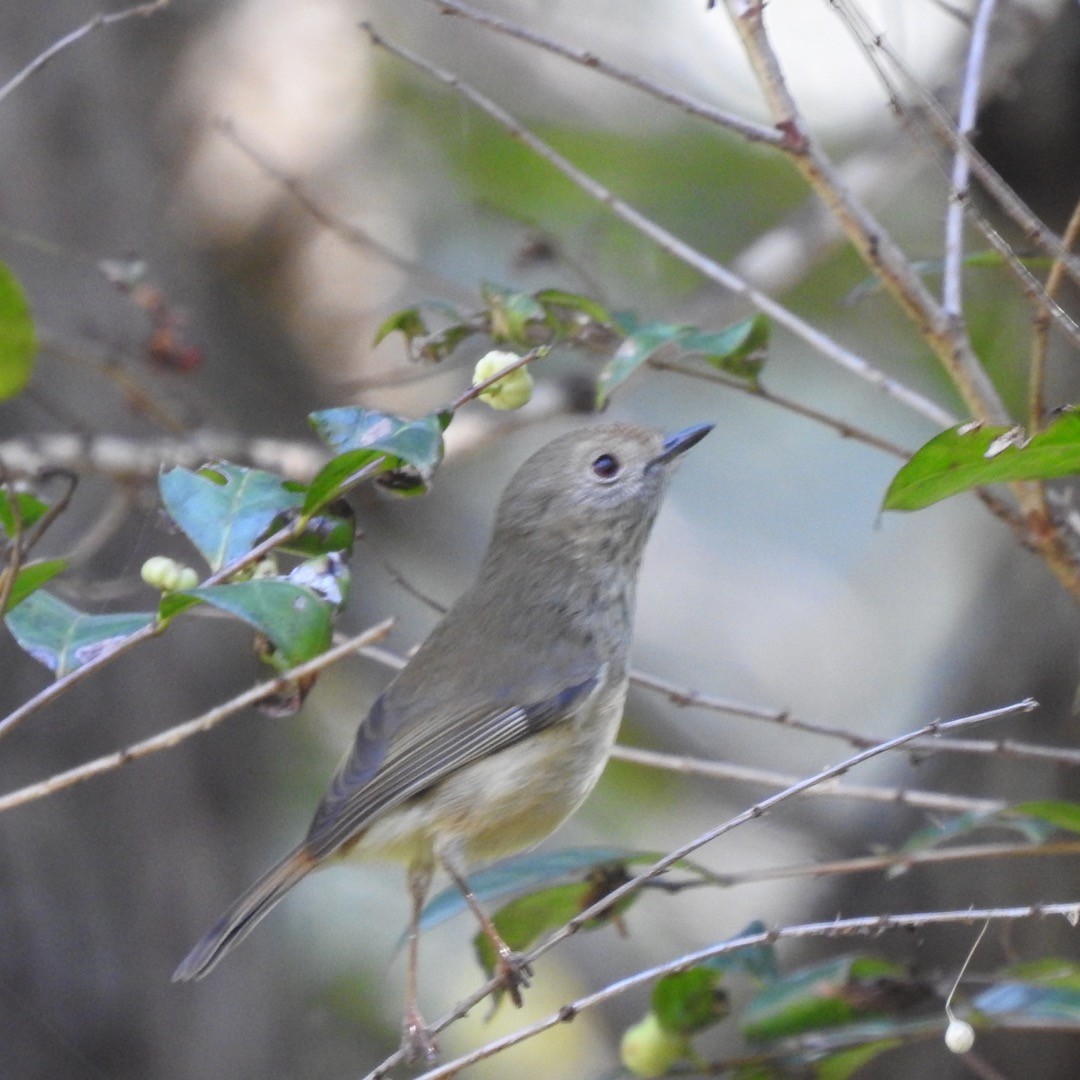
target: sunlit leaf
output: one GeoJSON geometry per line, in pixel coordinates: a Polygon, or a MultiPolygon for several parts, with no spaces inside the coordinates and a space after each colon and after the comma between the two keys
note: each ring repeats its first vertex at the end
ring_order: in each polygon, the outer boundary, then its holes
{"type": "Polygon", "coordinates": [[[960,425],[941,433],[919,449],[894,477],[885,495],[883,510],[917,510],[974,487],[1003,482],[1057,478],[1080,472],[1080,414],[1070,411],[1061,415],[1046,428],[1027,441],[1017,429],[999,426],[960,425]]]}
{"type": "Polygon", "coordinates": [[[37,347],[34,324],[26,296],[18,280],[5,264],[0,263],[0,401],[11,398],[20,393],[29,380],[37,347]]]}
{"type": "Polygon", "coordinates": [[[401,332],[409,343],[416,337],[425,335],[429,332],[417,306],[394,313],[384,320],[376,330],[372,343],[375,347],[393,332],[401,332]]]}
{"type": "Polygon", "coordinates": [[[1080,804],[1063,801],[1030,801],[1011,808],[1014,812],[1029,816],[1054,826],[1059,829],[1080,834],[1080,804]]]}
{"type": "Polygon", "coordinates": [[[252,549],[278,515],[302,505],[304,494],[273,474],[228,463],[219,463],[194,472],[178,467],[165,472],[159,479],[159,487],[166,510],[198,549],[212,569],[217,570],[231,563],[252,549]]]}
{"type": "MultiPolygon", "coordinates": [[[[10,611],[67,566],[66,560],[55,559],[31,562],[21,566],[8,596],[6,610],[10,611]]],[[[6,575],[11,567],[5,567],[0,573],[0,590],[4,586],[6,575]]]]}
{"type": "Polygon", "coordinates": [[[154,622],[157,613],[149,612],[92,615],[78,610],[48,593],[39,590],[32,593],[4,617],[8,627],[21,647],[59,677],[117,648],[127,638],[154,622]]]}
{"type": "Polygon", "coordinates": [[[9,536],[14,536],[18,529],[26,530],[32,526],[48,512],[50,506],[28,492],[13,493],[0,488],[0,528],[9,536]]]}
{"type": "Polygon", "coordinates": [[[312,512],[340,498],[357,472],[373,464],[379,474],[388,474],[389,486],[402,493],[419,493],[425,489],[426,481],[441,460],[443,449],[442,435],[445,425],[440,414],[431,414],[415,421],[376,411],[353,407],[341,407],[312,413],[309,419],[316,431],[334,450],[336,455],[319,473],[309,487],[304,507],[305,512],[312,512]]]}

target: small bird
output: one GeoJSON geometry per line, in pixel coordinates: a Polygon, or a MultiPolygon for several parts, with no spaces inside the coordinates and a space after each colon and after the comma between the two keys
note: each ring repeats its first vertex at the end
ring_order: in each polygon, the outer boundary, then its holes
{"type": "Polygon", "coordinates": [[[434,1061],[439,1047],[416,1005],[419,918],[437,865],[442,867],[460,890],[496,950],[499,978],[517,1006],[531,971],[503,941],[467,884],[468,867],[529,848],[543,840],[581,805],[606,765],[621,719],[628,683],[628,659],[639,565],[675,459],[706,436],[713,425],[698,425],[668,437],[628,423],[612,423],[563,435],[534,453],[514,475],[499,503],[492,537],[478,576],[374,704],[358,730],[351,750],[331,782],[304,840],[241,896],[180,964],[172,978],[186,981],[204,976],[302,877],[332,859],[377,857],[404,861],[412,906],[402,1047],[407,1059],[434,1061]]]}

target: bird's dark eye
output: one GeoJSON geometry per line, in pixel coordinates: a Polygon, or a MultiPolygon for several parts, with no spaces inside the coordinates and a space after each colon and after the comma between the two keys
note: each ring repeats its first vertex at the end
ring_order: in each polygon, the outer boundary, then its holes
{"type": "Polygon", "coordinates": [[[615,456],[605,453],[596,458],[592,463],[592,470],[596,477],[605,481],[609,481],[615,478],[621,470],[621,464],[615,456]]]}

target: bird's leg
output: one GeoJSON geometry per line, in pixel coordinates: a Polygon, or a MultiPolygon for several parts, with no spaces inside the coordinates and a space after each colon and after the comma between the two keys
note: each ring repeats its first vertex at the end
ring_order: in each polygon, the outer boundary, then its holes
{"type": "Polygon", "coordinates": [[[411,915],[408,938],[408,953],[406,979],[406,1003],[402,1026],[402,1053],[408,1063],[423,1062],[430,1065],[437,1061],[439,1050],[438,1042],[419,1011],[417,1000],[417,977],[420,917],[432,878],[433,868],[429,861],[416,861],[408,867],[408,888],[411,900],[411,915]]]}
{"type": "Polygon", "coordinates": [[[521,988],[528,988],[532,969],[523,956],[510,948],[503,939],[492,921],[472,892],[465,876],[445,851],[438,856],[444,867],[462,894],[496,953],[498,976],[515,1006],[522,1007],[521,988]]]}

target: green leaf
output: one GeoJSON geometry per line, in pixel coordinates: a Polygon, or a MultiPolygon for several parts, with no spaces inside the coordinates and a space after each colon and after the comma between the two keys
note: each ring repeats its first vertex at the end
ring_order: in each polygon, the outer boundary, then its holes
{"type": "Polygon", "coordinates": [[[544,289],[533,294],[534,299],[551,315],[557,315],[558,312],[551,309],[559,309],[579,312],[594,323],[604,326],[612,325],[613,319],[609,312],[600,304],[588,297],[556,289],[544,289]]]}
{"type": "Polygon", "coordinates": [[[48,593],[36,590],[6,615],[5,621],[19,645],[33,657],[60,677],[114,649],[134,633],[153,623],[157,616],[152,612],[92,615],[81,612],[48,593]]]}
{"type": "Polygon", "coordinates": [[[31,527],[48,512],[50,506],[28,492],[13,493],[0,488],[0,528],[9,536],[14,536],[19,529],[25,530],[31,527]]]}
{"type": "Polygon", "coordinates": [[[679,340],[680,349],[689,354],[700,354],[707,363],[716,368],[756,386],[759,374],[764,362],[770,336],[771,324],[765,315],[758,314],[715,333],[695,331],[682,335],[679,340]]]}
{"type": "Polygon", "coordinates": [[[442,432],[444,426],[438,414],[431,414],[415,421],[380,412],[356,407],[341,407],[312,413],[309,418],[318,435],[333,448],[337,455],[319,473],[309,487],[304,506],[305,513],[311,513],[341,497],[353,476],[367,465],[378,462],[378,473],[390,473],[388,486],[402,493],[420,493],[426,489],[426,481],[441,460],[443,451],[442,432]]]}
{"type": "Polygon", "coordinates": [[[159,487],[165,508],[215,571],[230,564],[252,549],[278,515],[302,505],[304,494],[272,474],[227,463],[219,463],[194,472],[178,467],[164,473],[159,480],[159,487]]]}
{"type": "MultiPolygon", "coordinates": [[[[760,944],[745,947],[707,959],[703,965],[724,972],[742,972],[762,982],[773,981],[779,977],[775,948],[772,944],[760,944]]],[[[763,934],[768,929],[762,920],[754,920],[735,936],[726,940],[730,942],[763,934]]]]}
{"type": "MultiPolygon", "coordinates": [[[[485,906],[526,892],[539,886],[561,882],[569,878],[578,880],[598,873],[613,875],[621,869],[622,876],[626,876],[626,867],[652,865],[661,857],[659,853],[620,848],[587,848],[532,852],[500,860],[469,875],[468,880],[473,895],[485,906]]],[[[459,889],[451,887],[440,892],[423,908],[419,926],[425,931],[469,909],[459,889]]],[[[707,869],[687,860],[680,860],[674,868],[688,872],[701,881],[715,881],[714,876],[707,869]]]]}
{"type": "Polygon", "coordinates": [[[528,332],[531,324],[547,322],[547,313],[544,307],[531,295],[510,290],[486,283],[481,290],[484,301],[488,305],[489,333],[495,343],[510,343],[526,347],[535,344],[528,332]]]}
{"type": "Polygon", "coordinates": [[[22,391],[29,380],[37,347],[34,325],[27,298],[18,280],[5,264],[0,263],[0,401],[12,398],[22,391]]]}
{"type": "Polygon", "coordinates": [[[961,425],[941,433],[919,449],[894,477],[882,502],[884,510],[916,510],[972,488],[993,483],[1056,478],[1080,472],[1080,414],[1070,411],[1063,414],[1046,428],[1025,442],[1019,429],[996,426],[961,425]]]}
{"type": "Polygon", "coordinates": [[[282,670],[322,654],[331,644],[333,606],[308,589],[279,579],[262,579],[197,588],[172,594],[172,604],[167,606],[171,615],[180,610],[185,597],[203,601],[248,623],[272,641],[279,653],[274,664],[282,670]]]}
{"type": "MultiPolygon", "coordinates": [[[[20,568],[8,598],[6,610],[10,611],[67,566],[66,560],[55,559],[27,563],[20,568]]],[[[0,586],[1,588],[9,568],[5,568],[0,574],[0,586]]]]}
{"type": "Polygon", "coordinates": [[[902,1039],[882,1039],[831,1054],[815,1064],[814,1069],[815,1080],[848,1080],[871,1061],[882,1053],[901,1045],[902,1039]]]}
{"type": "Polygon", "coordinates": [[[1063,801],[1030,801],[1011,808],[1014,812],[1025,815],[1050,824],[1059,829],[1080,834],[1080,804],[1063,801]]]}
{"type": "Polygon", "coordinates": [[[866,956],[843,956],[799,970],[765,986],[746,1006],[739,1025],[747,1040],[762,1042],[796,1035],[809,1030],[832,1027],[861,1018],[889,1013],[895,1005],[893,988],[903,988],[911,984],[901,965],[866,956]]]}
{"type": "Polygon", "coordinates": [[[409,344],[417,337],[427,335],[428,329],[417,306],[396,312],[384,320],[377,329],[373,341],[373,346],[377,346],[393,332],[399,332],[403,334],[409,344]]]}
{"type": "Polygon", "coordinates": [[[684,971],[665,976],[658,980],[652,993],[651,1008],[663,1029],[670,1034],[690,1036],[724,1019],[730,1011],[726,995],[720,990],[721,974],[713,968],[697,966],[684,971]]]}
{"type": "Polygon", "coordinates": [[[621,344],[601,371],[597,381],[595,407],[599,410],[604,408],[612,393],[623,383],[643,364],[662,349],[674,346],[680,337],[688,328],[676,325],[653,322],[644,325],[632,331],[621,344]]]}
{"type": "Polygon", "coordinates": [[[1044,957],[1008,965],[1001,973],[1003,980],[1011,982],[1015,981],[1080,990],[1080,964],[1060,957],[1044,957]]]}
{"type": "MultiPolygon", "coordinates": [[[[527,951],[541,936],[558,928],[571,918],[580,913],[598,896],[591,881],[555,886],[525,895],[509,903],[495,913],[492,920],[501,937],[512,950],[520,952],[527,951]]],[[[480,964],[490,977],[495,971],[497,958],[491,943],[482,931],[474,937],[474,948],[480,964]]],[[[621,900],[609,917],[614,917],[622,913],[638,899],[640,893],[633,893],[621,900]]],[[[600,919],[585,924],[584,929],[593,929],[602,924],[600,919]]]]}

